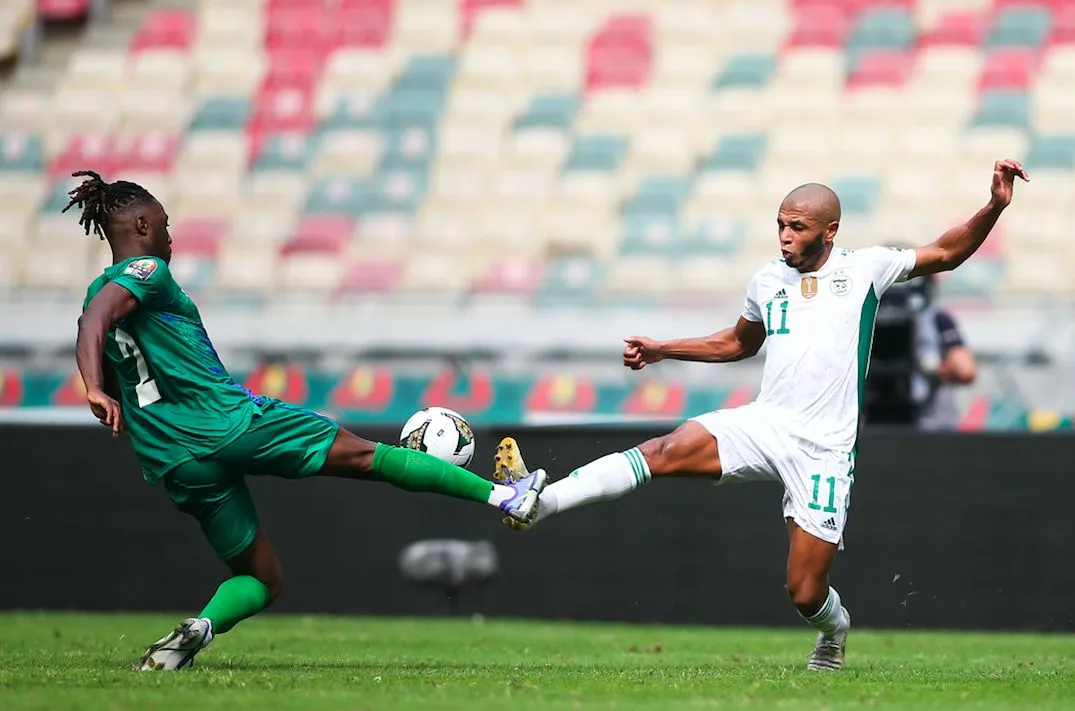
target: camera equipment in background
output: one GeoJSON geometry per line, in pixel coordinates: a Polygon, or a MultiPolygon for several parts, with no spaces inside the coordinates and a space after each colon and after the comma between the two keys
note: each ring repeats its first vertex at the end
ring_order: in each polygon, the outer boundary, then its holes
{"type": "Polygon", "coordinates": [[[863,400],[863,420],[869,424],[914,425],[918,421],[920,405],[915,402],[912,390],[912,380],[922,365],[918,361],[916,344],[919,315],[931,305],[933,284],[930,277],[923,277],[895,284],[886,293],[878,305],[872,353],[863,400]]]}

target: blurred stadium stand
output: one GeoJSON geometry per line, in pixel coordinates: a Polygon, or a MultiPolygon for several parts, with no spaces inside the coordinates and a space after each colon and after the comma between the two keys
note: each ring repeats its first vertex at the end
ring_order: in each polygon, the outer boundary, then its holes
{"type": "MultiPolygon", "coordinates": [[[[72,215],[60,216],[73,169],[88,168],[143,183],[169,208],[175,241],[174,273],[202,309],[214,339],[238,369],[252,369],[268,354],[305,362],[317,380],[343,378],[357,356],[393,369],[381,376],[421,393],[406,373],[411,365],[435,381],[429,354],[474,358],[492,368],[496,392],[517,392],[519,413],[541,398],[541,372],[560,379],[548,410],[622,410],[638,383],[614,371],[621,336],[638,331],[664,337],[710,332],[737,316],[750,274],[776,253],[774,215],[781,196],[801,181],[828,181],[846,206],[839,242],[845,246],[928,241],[984,203],[993,159],[1022,158],[1032,174],[992,240],[967,264],[940,282],[940,296],[987,367],[979,387],[967,395],[967,416],[983,424],[997,411],[1027,420],[1027,406],[1075,412],[1070,349],[1075,206],[1075,1],[1044,0],[37,0],[7,0],[0,10],[0,54],[10,65],[0,83],[0,363],[19,367],[23,398],[59,398],[35,368],[69,371],[75,321],[85,287],[109,259],[106,245],[81,235],[72,215]],[[609,379],[621,399],[571,389],[593,377],[609,379]]],[[[724,402],[744,382],[757,382],[750,365],[724,369],[671,366],[661,374],[688,388],[675,415],[724,402]]],[[[669,393],[633,399],[643,415],[669,393]]]]}

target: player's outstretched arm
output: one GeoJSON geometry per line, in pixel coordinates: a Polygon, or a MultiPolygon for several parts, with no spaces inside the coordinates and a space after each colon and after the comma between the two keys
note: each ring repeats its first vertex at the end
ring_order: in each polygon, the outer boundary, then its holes
{"type": "Polygon", "coordinates": [[[114,437],[118,436],[122,423],[119,403],[106,393],[106,381],[103,366],[103,358],[105,339],[113,324],[138,308],[139,302],[126,288],[114,283],[108,283],[94,297],[78,320],[78,334],[76,344],[76,361],[87,390],[87,400],[93,413],[104,425],[112,427],[114,437]]]}
{"type": "Polygon", "coordinates": [[[638,335],[625,338],[624,365],[637,371],[650,363],[655,363],[665,359],[705,362],[733,362],[754,356],[760,350],[766,335],[764,324],[740,317],[736,325],[705,337],[660,341],[638,335]]]}
{"type": "Polygon", "coordinates": [[[1018,161],[1002,160],[995,163],[989,202],[965,223],[949,230],[932,243],[916,250],[916,267],[909,273],[909,278],[951,270],[963,263],[982,245],[1003,211],[1012,201],[1015,177],[1029,182],[1029,177],[1018,161]]]}

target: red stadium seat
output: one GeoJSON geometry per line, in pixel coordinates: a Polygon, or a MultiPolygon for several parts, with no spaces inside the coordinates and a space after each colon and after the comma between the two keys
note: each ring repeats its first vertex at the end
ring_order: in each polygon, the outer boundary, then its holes
{"type": "Polygon", "coordinates": [[[1031,84],[1036,73],[1038,64],[1038,55],[1035,51],[1023,50],[1004,50],[991,53],[988,57],[979,79],[978,86],[979,90],[996,89],[1025,89],[1031,84]]]}
{"type": "Polygon", "coordinates": [[[334,255],[342,254],[347,244],[355,221],[349,217],[331,216],[308,216],[300,222],[292,238],[285,242],[281,249],[281,255],[286,257],[298,253],[316,253],[334,255]]]}
{"type": "Polygon", "coordinates": [[[147,49],[165,49],[188,50],[196,34],[196,18],[191,12],[180,10],[158,10],[147,17],[131,44],[131,51],[135,52],[147,49]]]}
{"type": "Polygon", "coordinates": [[[951,12],[941,17],[933,31],[922,37],[920,43],[924,46],[949,45],[972,46],[981,46],[987,34],[990,24],[989,18],[979,14],[967,12],[951,12]]]}
{"type": "Polygon", "coordinates": [[[211,257],[217,254],[225,233],[228,228],[228,221],[208,219],[192,219],[183,221],[169,229],[173,240],[173,251],[178,254],[204,256],[211,257]]]}
{"type": "Polygon", "coordinates": [[[341,294],[355,294],[367,292],[383,292],[395,290],[402,278],[406,261],[402,259],[368,258],[359,258],[351,263],[345,273],[340,289],[341,294]]]}
{"type": "Polygon", "coordinates": [[[269,13],[267,19],[265,46],[270,51],[282,48],[313,47],[322,46],[331,25],[323,7],[288,8],[269,13]]]}
{"type": "Polygon", "coordinates": [[[1053,23],[1048,41],[1048,44],[1068,44],[1075,43],[1075,5],[1067,5],[1061,8],[1057,8],[1053,16],[1053,23]]]}
{"type": "Polygon", "coordinates": [[[49,166],[48,173],[50,177],[68,177],[72,172],[90,167],[108,179],[117,169],[114,141],[109,135],[83,135],[71,137],[49,166]]]}
{"type": "Polygon", "coordinates": [[[39,16],[46,21],[64,21],[85,19],[89,12],[91,0],[37,0],[37,7],[39,16]]]}
{"type": "Polygon", "coordinates": [[[313,89],[309,86],[288,86],[262,90],[258,98],[253,113],[247,126],[248,133],[254,135],[263,133],[308,132],[313,128],[316,122],[313,111],[312,95],[313,89]]]}
{"type": "Polygon", "coordinates": [[[315,84],[323,66],[326,56],[323,52],[311,47],[293,47],[289,48],[277,48],[269,53],[269,67],[263,81],[263,90],[270,91],[298,86],[312,88],[315,84]]]}
{"type": "Polygon", "coordinates": [[[342,0],[332,19],[333,27],[332,42],[334,46],[372,48],[379,48],[386,45],[391,36],[394,18],[394,5],[392,0],[342,0]]]}
{"type": "Polygon", "coordinates": [[[522,0],[461,0],[460,15],[462,24],[461,33],[464,38],[468,37],[476,19],[482,12],[491,8],[520,8],[522,5],[522,0]]]}
{"type": "Polygon", "coordinates": [[[830,4],[805,6],[796,16],[795,23],[787,42],[788,47],[807,46],[839,47],[843,45],[851,29],[851,18],[843,6],[830,4]]]}
{"type": "Polygon", "coordinates": [[[586,84],[588,90],[616,87],[629,88],[639,88],[647,83],[653,64],[652,25],[648,17],[635,15],[611,16],[591,39],[587,47],[587,61],[586,84]]]}
{"type": "Polygon", "coordinates": [[[178,157],[180,142],[179,137],[167,135],[145,135],[132,138],[123,137],[113,140],[113,151],[115,163],[114,169],[118,172],[159,173],[164,174],[171,171],[178,157]]]}
{"type": "Polygon", "coordinates": [[[895,50],[878,50],[863,56],[848,78],[848,88],[857,88],[879,86],[888,86],[895,87],[902,86],[910,75],[914,61],[914,54],[895,50]]]}
{"type": "Polygon", "coordinates": [[[535,292],[541,284],[544,274],[544,263],[539,259],[511,258],[489,264],[487,269],[474,281],[473,290],[478,293],[500,293],[531,294],[535,292]]]}

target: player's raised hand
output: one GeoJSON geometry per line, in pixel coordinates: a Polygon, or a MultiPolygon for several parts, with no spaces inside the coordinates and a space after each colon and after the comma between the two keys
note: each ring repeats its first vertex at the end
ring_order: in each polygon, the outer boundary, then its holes
{"type": "Polygon", "coordinates": [[[112,428],[113,436],[117,438],[122,428],[122,413],[120,404],[102,391],[96,388],[87,391],[87,400],[94,415],[104,425],[112,428]]]}
{"type": "Polygon", "coordinates": [[[1013,198],[1014,180],[1017,176],[1025,181],[1029,181],[1029,176],[1018,161],[1010,160],[1000,160],[995,163],[991,189],[992,200],[1000,207],[1007,207],[1013,198]]]}
{"type": "Polygon", "coordinates": [[[659,351],[659,343],[653,339],[639,336],[631,336],[624,339],[625,345],[623,357],[624,365],[634,370],[641,370],[646,364],[659,362],[663,357],[659,351]]]}

